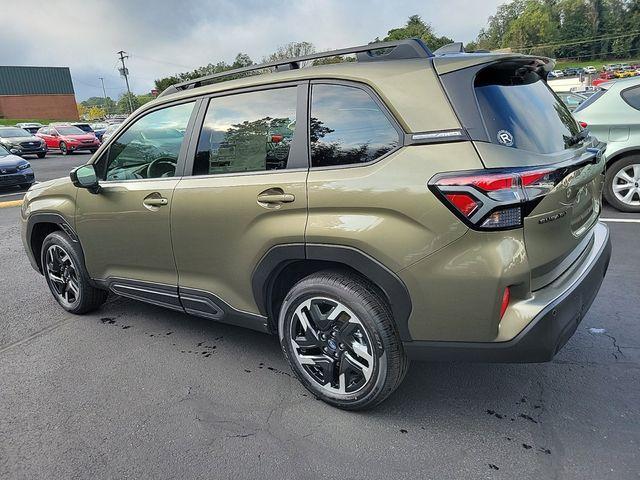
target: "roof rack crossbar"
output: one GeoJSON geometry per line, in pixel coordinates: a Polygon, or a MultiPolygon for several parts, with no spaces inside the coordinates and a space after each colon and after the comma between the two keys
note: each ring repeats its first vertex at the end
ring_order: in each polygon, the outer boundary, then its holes
{"type": "Polygon", "coordinates": [[[432,53],[422,40],[415,38],[390,42],[381,42],[335,50],[322,52],[294,58],[285,59],[239,68],[205,76],[173,85],[164,90],[158,97],[167,95],[191,88],[195,88],[217,79],[274,67],[277,71],[299,69],[302,62],[345,55],[354,54],[359,62],[425,58],[433,57],[432,53]],[[379,50],[389,50],[383,53],[373,53],[379,50]]]}

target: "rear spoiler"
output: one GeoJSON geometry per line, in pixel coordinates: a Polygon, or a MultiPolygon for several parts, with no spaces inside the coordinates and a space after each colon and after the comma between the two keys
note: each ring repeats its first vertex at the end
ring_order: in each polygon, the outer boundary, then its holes
{"type": "Polygon", "coordinates": [[[522,54],[504,53],[491,52],[489,53],[465,53],[438,55],[434,56],[432,60],[437,73],[442,75],[466,68],[484,65],[489,65],[496,62],[513,61],[522,61],[528,63],[537,70],[541,77],[546,79],[547,74],[555,68],[555,60],[547,57],[526,55],[522,54]]]}

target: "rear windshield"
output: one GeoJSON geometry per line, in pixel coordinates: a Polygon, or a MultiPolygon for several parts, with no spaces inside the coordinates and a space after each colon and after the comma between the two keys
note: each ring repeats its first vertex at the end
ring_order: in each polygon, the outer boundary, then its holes
{"type": "Polygon", "coordinates": [[[607,90],[602,89],[594,93],[585,101],[578,106],[574,111],[574,113],[576,113],[583,110],[587,107],[592,104],[603,95],[605,94],[607,90]]]}
{"type": "Polygon", "coordinates": [[[576,137],[580,132],[580,128],[568,109],[551,90],[534,69],[528,66],[506,62],[481,70],[475,80],[476,97],[491,141],[506,146],[544,154],[562,151],[576,144],[576,137]]]}

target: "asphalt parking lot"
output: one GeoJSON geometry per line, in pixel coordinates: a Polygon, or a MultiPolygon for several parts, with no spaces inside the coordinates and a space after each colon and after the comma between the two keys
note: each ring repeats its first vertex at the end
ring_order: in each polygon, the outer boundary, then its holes
{"type": "MultiPolygon", "coordinates": [[[[20,243],[17,206],[4,206],[22,197],[20,191],[4,190],[0,192],[0,236],[2,240],[0,366],[0,478],[41,479],[84,478],[255,478],[284,479],[335,478],[440,479],[494,478],[617,479],[640,478],[640,247],[640,215],[622,214],[607,208],[603,215],[612,233],[613,257],[601,291],[573,338],[551,363],[526,365],[471,365],[459,363],[413,364],[401,388],[373,412],[357,413],[342,412],[313,399],[292,376],[275,338],[114,296],[96,313],[81,317],[69,315],[57,306],[42,277],[31,269],[20,243]]],[[[40,181],[63,175],[89,158],[89,153],[30,160],[40,181]]]]}

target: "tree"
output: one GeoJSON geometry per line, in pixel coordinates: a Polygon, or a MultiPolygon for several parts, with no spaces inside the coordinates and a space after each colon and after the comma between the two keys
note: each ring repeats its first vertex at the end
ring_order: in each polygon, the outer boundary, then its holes
{"type": "Polygon", "coordinates": [[[132,99],[131,100],[131,105],[134,111],[139,108],[140,104],[137,97],[133,93],[129,94],[130,93],[123,93],[120,97],[117,103],[117,113],[124,114],[130,114],[130,108],[128,98],[132,99]]]}
{"type": "Polygon", "coordinates": [[[93,106],[88,109],[88,110],[86,114],[87,119],[92,121],[99,120],[105,118],[106,114],[106,111],[102,108],[98,106],[93,106]]]}
{"type": "Polygon", "coordinates": [[[82,103],[78,103],[77,105],[78,115],[81,119],[82,118],[86,115],[87,111],[87,109],[82,103]]]}
{"type": "Polygon", "coordinates": [[[316,52],[315,46],[309,42],[304,41],[302,42],[292,42],[278,47],[274,53],[263,58],[263,63],[309,55],[316,52]]]}
{"type": "Polygon", "coordinates": [[[393,41],[411,38],[419,38],[423,40],[431,50],[435,50],[443,46],[453,42],[453,40],[445,36],[439,37],[435,35],[430,24],[424,22],[419,15],[411,15],[405,25],[405,26],[389,30],[383,41],[393,41]]]}

